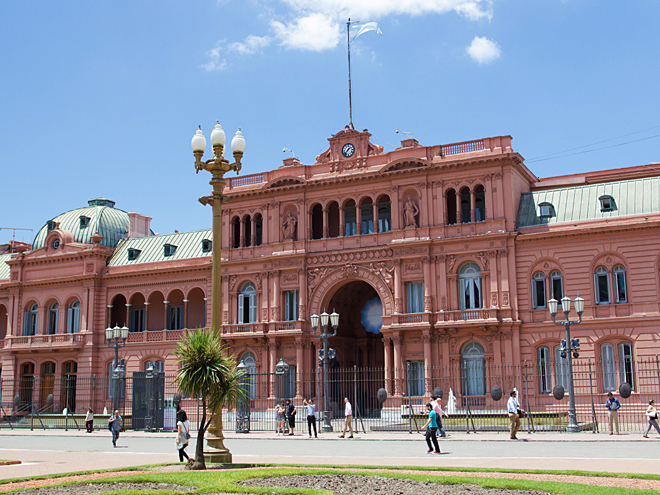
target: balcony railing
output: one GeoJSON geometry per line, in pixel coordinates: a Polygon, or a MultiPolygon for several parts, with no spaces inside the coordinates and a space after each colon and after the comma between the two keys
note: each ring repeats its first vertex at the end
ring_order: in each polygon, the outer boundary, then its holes
{"type": "Polygon", "coordinates": [[[83,334],[76,333],[72,334],[60,334],[44,335],[22,336],[7,336],[2,346],[5,347],[5,342],[7,347],[48,347],[57,346],[55,347],[74,345],[82,345],[85,339],[83,334]]]}
{"type": "Polygon", "coordinates": [[[496,310],[492,309],[469,309],[471,310],[449,311],[445,311],[438,314],[438,321],[446,321],[444,322],[455,321],[482,320],[496,318],[496,310]]]}
{"type": "Polygon", "coordinates": [[[262,323],[253,323],[249,324],[222,324],[222,334],[246,334],[265,333],[265,325],[262,323]]]}
{"type": "Polygon", "coordinates": [[[181,339],[186,330],[181,329],[179,330],[158,330],[152,331],[152,330],[140,332],[130,332],[128,336],[127,342],[132,343],[139,343],[173,341],[177,341],[181,339]]]}

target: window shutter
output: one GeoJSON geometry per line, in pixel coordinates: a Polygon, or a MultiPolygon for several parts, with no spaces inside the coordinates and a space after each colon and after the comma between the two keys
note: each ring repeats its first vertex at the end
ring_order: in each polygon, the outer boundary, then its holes
{"type": "Polygon", "coordinates": [[[250,323],[255,323],[256,321],[256,295],[257,294],[253,293],[249,295],[249,303],[250,305],[249,309],[250,313],[249,315],[250,319],[250,323]]]}
{"type": "Polygon", "coordinates": [[[460,309],[465,311],[466,307],[466,300],[465,296],[466,284],[466,280],[461,278],[460,280],[459,278],[459,295],[460,309]]]}
{"type": "Polygon", "coordinates": [[[24,313],[24,324],[23,335],[26,336],[30,334],[28,332],[29,326],[30,313],[27,311],[26,311],[24,313]]]}
{"type": "Polygon", "coordinates": [[[475,289],[474,300],[474,309],[478,309],[482,308],[481,295],[481,278],[479,277],[474,280],[475,289]]]}
{"type": "Polygon", "coordinates": [[[293,321],[298,320],[298,291],[297,289],[293,291],[293,321]]]}
{"type": "Polygon", "coordinates": [[[241,324],[245,323],[244,318],[244,296],[242,293],[238,295],[238,323],[241,324]]]}

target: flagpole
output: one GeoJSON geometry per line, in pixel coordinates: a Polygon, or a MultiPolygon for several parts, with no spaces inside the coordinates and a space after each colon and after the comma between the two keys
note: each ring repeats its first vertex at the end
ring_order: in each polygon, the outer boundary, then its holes
{"type": "Polygon", "coordinates": [[[352,102],[351,79],[351,74],[350,51],[350,17],[347,22],[347,40],[348,62],[348,85],[349,93],[348,91],[349,97],[349,124],[352,129],[354,129],[352,118],[352,102]]]}

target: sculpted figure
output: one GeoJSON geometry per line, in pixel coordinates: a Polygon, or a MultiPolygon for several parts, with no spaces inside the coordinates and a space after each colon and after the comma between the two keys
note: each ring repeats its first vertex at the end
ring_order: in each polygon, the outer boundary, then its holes
{"type": "Polygon", "coordinates": [[[419,212],[419,210],[417,206],[410,196],[408,196],[407,201],[404,206],[403,211],[404,221],[405,227],[417,227],[417,222],[416,217],[419,212]]]}
{"type": "Polygon", "coordinates": [[[282,226],[283,236],[285,240],[295,240],[295,232],[296,228],[297,220],[290,211],[289,211],[285,220],[282,226]]]}

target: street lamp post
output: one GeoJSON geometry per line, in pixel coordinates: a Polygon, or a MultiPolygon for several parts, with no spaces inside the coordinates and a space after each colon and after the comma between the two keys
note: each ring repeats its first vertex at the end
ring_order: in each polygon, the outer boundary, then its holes
{"type": "Polygon", "coordinates": [[[119,363],[118,354],[118,350],[126,345],[129,329],[125,326],[121,328],[117,325],[113,328],[109,327],[105,330],[108,347],[114,349],[114,359],[112,365],[113,391],[113,412],[119,409],[119,398],[120,392],[118,388],[119,381],[116,373],[119,363]]]}
{"type": "MultiPolygon", "coordinates": [[[[222,303],[221,286],[221,238],[222,218],[221,207],[226,198],[221,194],[225,185],[224,174],[232,170],[238,173],[241,168],[241,161],[245,148],[246,143],[239,128],[231,143],[232,150],[235,162],[231,163],[224,158],[225,134],[218,121],[210,136],[214,157],[206,161],[202,160],[206,146],[206,140],[200,127],[192,138],[191,144],[195,158],[195,169],[197,173],[201,170],[205,170],[211,173],[212,202],[205,197],[198,199],[203,205],[211,204],[213,209],[212,240],[212,283],[211,306],[211,329],[221,337],[221,307],[222,303]]],[[[205,460],[209,462],[224,463],[232,463],[231,453],[224,445],[224,438],[222,424],[222,411],[215,411],[213,419],[207,431],[207,448],[205,454],[205,460]]]]}
{"type": "Polygon", "coordinates": [[[552,320],[555,325],[565,325],[566,339],[560,350],[562,358],[567,355],[568,365],[569,404],[567,432],[579,432],[580,430],[576,420],[574,385],[572,362],[572,357],[578,357],[579,345],[579,339],[571,339],[570,329],[571,325],[580,324],[584,308],[584,299],[578,296],[574,301],[575,310],[578,315],[578,321],[570,321],[569,316],[571,304],[571,300],[568,296],[564,296],[561,300],[562,311],[564,314],[564,321],[560,322],[555,321],[558,308],[558,301],[554,299],[548,300],[548,305],[552,320]]]}
{"type": "Polygon", "coordinates": [[[315,314],[311,315],[311,323],[315,337],[321,337],[323,340],[323,360],[324,382],[324,422],[322,430],[326,432],[332,432],[333,428],[330,422],[329,414],[328,391],[328,371],[329,365],[328,338],[336,336],[339,320],[339,315],[334,311],[330,316],[324,311],[320,316],[315,314]],[[333,330],[332,334],[328,334],[328,325],[329,319],[333,330]],[[322,334],[316,334],[319,327],[319,319],[322,329],[322,334]]]}

